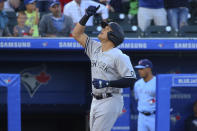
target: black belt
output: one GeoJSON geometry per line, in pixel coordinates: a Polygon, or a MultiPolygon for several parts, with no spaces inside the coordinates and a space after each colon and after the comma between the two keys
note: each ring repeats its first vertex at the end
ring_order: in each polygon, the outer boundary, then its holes
{"type": "Polygon", "coordinates": [[[92,93],[92,95],[95,99],[100,100],[106,98],[114,96],[111,94],[113,93],[105,93],[100,95],[96,95],[92,93]]]}
{"type": "Polygon", "coordinates": [[[156,111],[152,112],[139,112],[147,116],[149,116],[156,113],[156,111]]]}

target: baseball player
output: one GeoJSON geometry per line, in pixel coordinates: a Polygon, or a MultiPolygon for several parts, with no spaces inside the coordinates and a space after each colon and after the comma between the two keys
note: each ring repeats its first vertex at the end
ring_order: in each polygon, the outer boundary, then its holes
{"type": "Polygon", "coordinates": [[[92,83],[92,95],[93,97],[91,105],[90,116],[90,131],[110,131],[116,121],[118,117],[122,112],[123,104],[122,88],[130,87],[135,84],[136,76],[131,63],[130,58],[126,55],[122,53],[123,52],[116,47],[123,42],[124,38],[124,34],[122,28],[117,23],[113,22],[108,23],[103,21],[101,24],[103,28],[101,32],[98,36],[99,42],[93,40],[84,33],[86,23],[90,16],[95,15],[99,7],[90,6],[86,9],[86,13],[76,25],[73,31],[73,37],[85,48],[85,52],[90,59],[91,63],[92,83]]]}
{"type": "Polygon", "coordinates": [[[140,60],[137,66],[134,67],[138,69],[138,72],[141,78],[134,84],[134,91],[135,97],[138,101],[138,109],[139,113],[138,118],[138,131],[155,131],[155,106],[156,98],[155,100],[156,92],[156,78],[152,73],[152,68],[153,66],[151,61],[147,59],[144,59],[140,60]]]}

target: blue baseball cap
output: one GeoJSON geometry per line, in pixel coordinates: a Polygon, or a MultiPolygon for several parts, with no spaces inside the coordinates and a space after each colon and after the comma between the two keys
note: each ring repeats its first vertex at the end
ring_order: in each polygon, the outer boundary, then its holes
{"type": "Polygon", "coordinates": [[[50,7],[54,6],[55,5],[60,5],[60,4],[59,0],[52,0],[50,3],[50,7]]]}
{"type": "Polygon", "coordinates": [[[30,4],[36,2],[36,0],[24,0],[24,3],[25,5],[30,4]]]}
{"type": "Polygon", "coordinates": [[[140,69],[148,68],[152,68],[153,66],[152,62],[150,60],[146,59],[143,59],[139,61],[137,66],[135,66],[135,68],[140,69]]]}

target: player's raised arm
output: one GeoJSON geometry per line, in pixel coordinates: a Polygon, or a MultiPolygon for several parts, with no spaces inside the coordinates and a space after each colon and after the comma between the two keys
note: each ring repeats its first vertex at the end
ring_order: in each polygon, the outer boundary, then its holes
{"type": "Polygon", "coordinates": [[[86,14],[83,16],[79,22],[80,23],[77,23],[74,29],[72,34],[75,39],[84,47],[85,47],[87,36],[84,32],[85,28],[85,25],[90,17],[96,14],[96,12],[99,8],[101,6],[95,7],[97,6],[89,6],[86,10],[86,14]]]}

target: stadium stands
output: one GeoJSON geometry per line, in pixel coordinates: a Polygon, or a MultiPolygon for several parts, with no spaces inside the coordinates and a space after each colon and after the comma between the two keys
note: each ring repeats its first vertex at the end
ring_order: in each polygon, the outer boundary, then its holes
{"type": "Polygon", "coordinates": [[[197,37],[197,25],[191,25],[189,26],[184,26],[180,29],[179,34],[180,37],[197,37]]]}
{"type": "Polygon", "coordinates": [[[134,26],[126,24],[124,25],[122,25],[123,31],[124,29],[125,37],[128,37],[133,38],[140,37],[142,36],[141,32],[142,33],[139,27],[134,25],[134,26]]]}
{"type": "Polygon", "coordinates": [[[176,36],[176,32],[174,31],[173,30],[170,26],[155,26],[151,25],[153,26],[149,26],[145,32],[144,37],[175,37],[176,36]]]}
{"type": "Polygon", "coordinates": [[[17,17],[15,12],[10,11],[5,13],[7,14],[9,20],[8,25],[10,32],[13,32],[13,29],[16,24],[17,26],[17,17]]]}
{"type": "Polygon", "coordinates": [[[97,36],[100,32],[102,28],[100,27],[102,26],[86,26],[85,31],[86,34],[93,37],[97,37],[97,36]]]}

